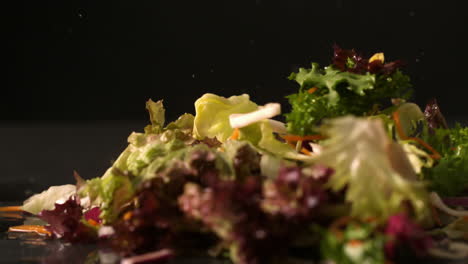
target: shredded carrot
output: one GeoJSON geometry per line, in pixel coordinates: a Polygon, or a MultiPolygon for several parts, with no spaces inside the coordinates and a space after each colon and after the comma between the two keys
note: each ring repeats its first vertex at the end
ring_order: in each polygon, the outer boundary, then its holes
{"type": "Polygon", "coordinates": [[[47,230],[44,226],[38,225],[21,225],[19,226],[13,226],[9,228],[9,232],[33,232],[41,235],[45,235],[50,236],[51,234],[51,232],[47,230]]]}
{"type": "Polygon", "coordinates": [[[354,239],[349,241],[346,243],[353,247],[361,246],[363,243],[363,241],[356,239],[354,239]]]}
{"type": "Polygon", "coordinates": [[[375,217],[366,217],[368,218],[364,219],[364,222],[370,223],[374,223],[377,222],[377,218],[375,217]]]}
{"type": "Polygon", "coordinates": [[[125,213],[123,217],[124,220],[126,221],[130,220],[133,214],[131,211],[129,211],[125,213]]]}
{"type": "Polygon", "coordinates": [[[394,111],[396,112],[393,112],[393,117],[395,124],[397,133],[400,138],[404,140],[408,138],[405,134],[401,125],[401,124],[398,111],[394,111]]]}
{"type": "Polygon", "coordinates": [[[0,213],[0,217],[4,218],[8,218],[23,219],[23,217],[20,213],[12,212],[6,212],[4,213],[0,213]]]}
{"type": "Polygon", "coordinates": [[[305,148],[301,148],[301,151],[300,152],[306,155],[310,155],[309,156],[313,154],[308,150],[305,148]]]}
{"type": "Polygon", "coordinates": [[[442,222],[439,216],[439,214],[436,208],[430,203],[431,213],[432,211],[432,216],[434,220],[438,226],[442,226],[442,222]]]}
{"type": "Polygon", "coordinates": [[[404,140],[412,140],[417,142],[431,152],[432,152],[431,158],[436,159],[440,159],[441,155],[432,147],[424,141],[422,139],[414,137],[409,137],[405,134],[401,125],[401,124],[398,111],[394,111],[396,112],[393,112],[393,118],[395,122],[395,125],[397,133],[400,138],[404,140]]]}
{"type": "Polygon", "coordinates": [[[317,87],[313,87],[311,88],[307,91],[309,94],[311,94],[317,91],[318,88],[317,87]]]}
{"type": "Polygon", "coordinates": [[[407,139],[412,140],[413,140],[417,142],[423,146],[427,149],[432,152],[431,158],[436,159],[440,159],[441,157],[441,156],[437,151],[424,141],[422,139],[413,137],[410,137],[407,139]]]}
{"type": "Polygon", "coordinates": [[[320,140],[325,138],[324,136],[320,135],[309,135],[305,136],[293,135],[283,135],[281,136],[284,140],[289,141],[294,141],[292,142],[298,141],[315,140],[320,140]]]}
{"type": "Polygon", "coordinates": [[[96,221],[92,219],[89,219],[87,220],[90,225],[95,226],[99,226],[99,223],[96,221]]]}
{"type": "Polygon", "coordinates": [[[240,132],[238,128],[235,128],[232,134],[229,139],[233,140],[237,140],[239,138],[240,132]]]}
{"type": "Polygon", "coordinates": [[[465,221],[468,221],[468,216],[463,216],[463,220],[465,221]]]}
{"type": "Polygon", "coordinates": [[[0,212],[18,212],[22,211],[22,207],[20,206],[6,206],[4,207],[0,207],[0,212]]]}

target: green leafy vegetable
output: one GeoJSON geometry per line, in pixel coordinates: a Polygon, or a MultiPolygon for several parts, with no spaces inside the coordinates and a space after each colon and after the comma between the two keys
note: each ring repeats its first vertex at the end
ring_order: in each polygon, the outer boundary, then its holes
{"type": "Polygon", "coordinates": [[[340,235],[330,230],[324,231],[324,237],[321,241],[320,246],[322,257],[327,260],[332,260],[336,263],[345,264],[359,264],[364,263],[381,264],[385,263],[385,256],[384,252],[385,236],[377,231],[375,225],[362,223],[364,224],[351,224],[346,226],[346,227],[340,235]]]}
{"type": "Polygon", "coordinates": [[[56,202],[60,201],[65,202],[71,196],[75,194],[76,190],[75,185],[66,184],[68,185],[53,186],[39,194],[34,195],[29,198],[23,203],[22,210],[36,215],[43,210],[53,210],[56,202]]]}
{"type": "Polygon", "coordinates": [[[204,95],[195,102],[196,114],[194,121],[194,136],[198,139],[204,139],[206,136],[211,138],[216,137],[220,142],[225,142],[232,133],[234,129],[230,126],[229,119],[229,115],[237,113],[248,113],[257,109],[257,105],[250,100],[248,95],[244,94],[239,96],[233,96],[226,98],[209,93],[204,95]]]}
{"type": "Polygon", "coordinates": [[[146,103],[146,109],[148,110],[150,117],[151,125],[148,125],[145,129],[146,132],[159,133],[162,129],[164,127],[165,117],[165,110],[163,106],[162,100],[155,102],[150,99],[146,103]]]}
{"type": "Polygon", "coordinates": [[[455,196],[468,193],[468,127],[463,127],[458,123],[454,128],[450,129],[439,128],[434,130],[434,134],[426,133],[424,137],[426,141],[442,154],[442,157],[434,168],[424,170],[424,176],[431,181],[430,188],[443,196],[455,196]]]}
{"type": "Polygon", "coordinates": [[[328,184],[333,190],[338,191],[346,187],[346,200],[351,202],[352,208],[351,215],[359,218],[374,217],[383,220],[402,210],[401,203],[406,202],[411,204],[417,219],[422,220],[428,216],[427,199],[427,194],[424,183],[416,180],[412,180],[414,172],[407,171],[410,162],[407,157],[402,156],[397,159],[392,159],[391,152],[404,153],[399,144],[391,140],[385,130],[382,122],[378,119],[369,120],[348,116],[329,120],[321,130],[330,137],[324,144],[323,152],[314,158],[313,162],[326,165],[336,170],[328,184]]]}
{"type": "Polygon", "coordinates": [[[409,98],[411,94],[409,77],[397,70],[390,75],[378,75],[367,72],[362,74],[347,72],[343,72],[331,66],[320,69],[318,64],[313,63],[311,69],[307,69],[301,68],[298,73],[293,73],[289,78],[296,81],[300,86],[299,92],[288,96],[289,102],[292,106],[292,111],[286,115],[289,129],[291,133],[301,135],[312,134],[316,132],[317,125],[325,118],[329,118],[341,116],[348,114],[363,116],[378,112],[380,104],[389,104],[391,98],[401,98],[405,99],[409,98]],[[315,91],[308,91],[314,87],[318,89],[315,91]]]}

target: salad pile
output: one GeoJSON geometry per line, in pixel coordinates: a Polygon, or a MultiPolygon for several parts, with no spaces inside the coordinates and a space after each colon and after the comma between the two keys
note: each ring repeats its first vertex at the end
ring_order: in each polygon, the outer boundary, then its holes
{"type": "Polygon", "coordinates": [[[432,256],[451,258],[467,257],[467,247],[459,241],[468,240],[468,129],[459,123],[449,128],[435,100],[431,101],[422,109],[411,101],[412,88],[409,77],[401,71],[402,61],[386,62],[382,52],[366,58],[354,51],[335,46],[331,66],[321,67],[315,63],[290,75],[290,79],[298,83],[298,92],[287,96],[292,110],[285,114],[285,123],[272,119],[281,114],[281,106],[274,102],[260,107],[245,94],[227,98],[207,93],[195,101],[195,115],[185,114],[167,125],[162,101],[147,101],[150,123],[142,132],[133,132],[128,138],[128,146],[101,178],[85,180],[75,173],[76,184],[53,187],[26,200],[21,209],[37,216],[46,224],[29,229],[74,243],[98,241],[110,246],[122,255],[124,263],[139,263],[166,259],[172,256],[203,255],[230,259],[234,264],[288,263],[297,259],[349,264],[360,263],[376,264],[393,263],[432,256]]]}

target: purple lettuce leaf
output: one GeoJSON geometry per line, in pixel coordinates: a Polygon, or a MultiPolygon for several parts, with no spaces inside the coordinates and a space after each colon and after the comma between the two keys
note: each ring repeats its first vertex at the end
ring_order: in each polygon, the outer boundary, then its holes
{"type": "Polygon", "coordinates": [[[54,210],[43,210],[37,216],[48,223],[46,227],[53,235],[59,238],[62,238],[70,242],[90,242],[97,239],[97,235],[95,229],[83,223],[83,209],[76,197],[72,196],[63,204],[56,203],[54,210]]]}
{"type": "Polygon", "coordinates": [[[385,233],[389,238],[385,245],[385,252],[388,257],[394,259],[398,251],[401,250],[407,251],[410,248],[412,253],[418,256],[422,256],[426,253],[429,248],[433,246],[433,242],[431,238],[415,223],[405,214],[403,213],[391,216],[388,220],[387,225],[385,229],[385,233]]]}

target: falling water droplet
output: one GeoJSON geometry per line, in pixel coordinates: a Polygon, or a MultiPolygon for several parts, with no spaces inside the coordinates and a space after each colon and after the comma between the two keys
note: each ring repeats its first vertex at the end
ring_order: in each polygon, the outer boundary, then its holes
{"type": "Polygon", "coordinates": [[[84,9],[78,9],[77,11],[77,15],[79,19],[84,19],[86,17],[86,13],[84,9]]]}
{"type": "Polygon", "coordinates": [[[195,78],[195,74],[192,74],[191,77],[194,78],[195,78]]]}

